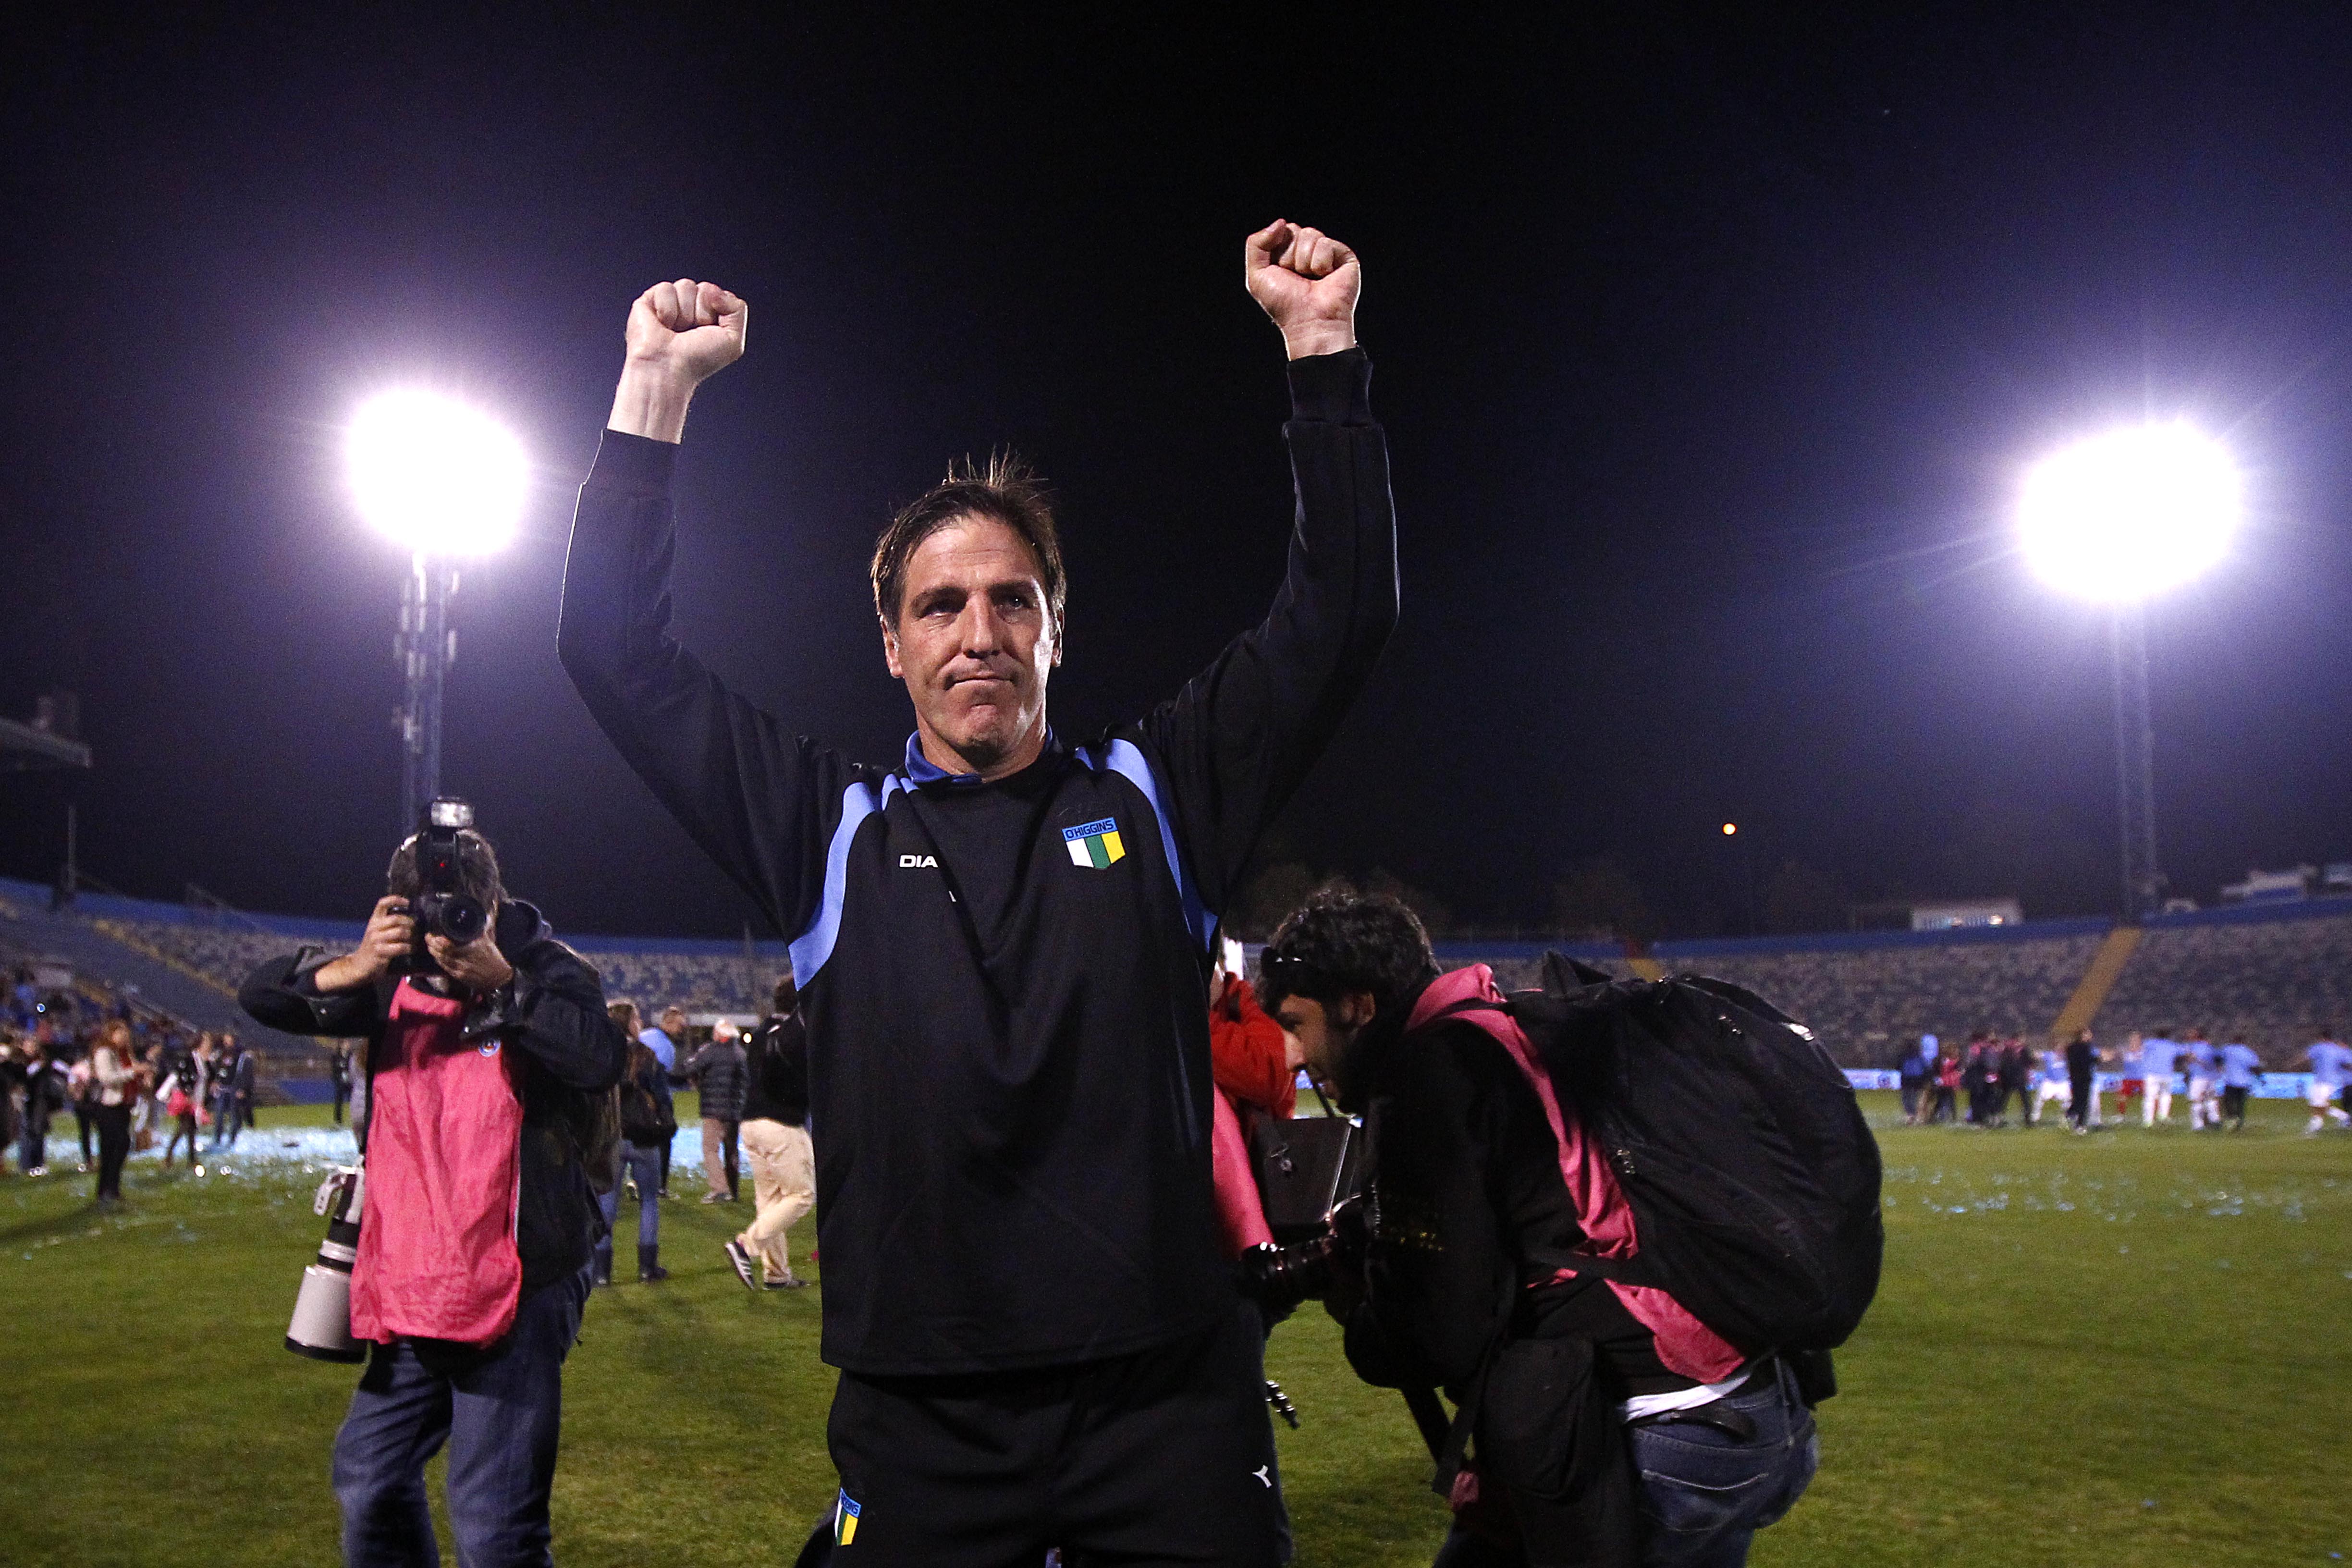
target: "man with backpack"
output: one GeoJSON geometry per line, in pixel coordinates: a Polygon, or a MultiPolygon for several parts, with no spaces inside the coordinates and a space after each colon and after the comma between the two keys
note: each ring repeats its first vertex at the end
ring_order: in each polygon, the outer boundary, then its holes
{"type": "MultiPolygon", "coordinates": [[[[1819,1449],[1801,1367],[1816,1398],[1828,1394],[1826,1357],[1783,1357],[1702,1320],[1691,1272],[1661,1273],[1681,1243],[1634,1183],[1678,1155],[1624,1132],[1605,1102],[1632,1105],[1621,1085],[1652,1068],[1597,1041],[1633,1007],[1673,1008],[1703,996],[1698,1020],[1743,1018],[1756,1035],[1779,1026],[1682,982],[1643,991],[1575,976],[1576,992],[1506,1000],[1483,964],[1441,976],[1420,921],[1396,900],[1323,891],[1286,919],[1263,954],[1261,991],[1314,1071],[1337,1084],[1342,1107],[1364,1114],[1369,1146],[1365,1195],[1342,1210],[1329,1250],[1343,1258],[1325,1301],[1344,1327],[1349,1363],[1367,1382],[1407,1390],[1457,1516],[1440,1563],[1737,1564],[1754,1532],[1786,1514],[1812,1477],[1819,1449]],[[1428,1388],[1443,1384],[1458,1406],[1450,1431],[1428,1388]],[[1559,1045],[1579,1037],[1595,1042],[1582,1068],[1559,1045]]],[[[1877,1270],[1876,1156],[1846,1091],[1839,1134],[1866,1151],[1864,1301],[1877,1270]]],[[[1654,1041],[1660,1071],[1677,1072],[1705,1053],[1679,1037],[1654,1041]]],[[[1684,1087],[1725,1097],[1721,1076],[1684,1087]]],[[[1835,1075],[1825,1055],[1802,1070],[1835,1075]]]]}

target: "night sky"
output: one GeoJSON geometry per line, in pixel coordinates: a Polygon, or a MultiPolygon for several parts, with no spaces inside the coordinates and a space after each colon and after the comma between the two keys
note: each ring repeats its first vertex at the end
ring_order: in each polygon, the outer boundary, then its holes
{"type": "MultiPolygon", "coordinates": [[[[1840,923],[1851,900],[2015,891],[2034,915],[2106,911],[2117,896],[2105,616],[2032,584],[2006,533],[2020,470],[2053,444],[2129,418],[2184,415],[2231,441],[2248,472],[2253,518],[2233,560],[2152,614],[2161,853],[2177,889],[2205,900],[2251,866],[2352,857],[2347,415],[2352,309],[2352,27],[2334,7],[2002,6],[1916,16],[1622,5],[1552,7],[1553,20],[1369,22],[1381,8],[1274,7],[1219,26],[1139,22],[1132,8],[856,13],[855,21],[614,6],[451,14],[316,6],[218,26],[94,9],[0,25],[9,330],[0,336],[0,711],[22,719],[48,687],[78,690],[99,766],[78,782],[86,868],[129,892],[173,898],[191,880],[249,908],[357,918],[397,837],[392,636],[404,559],[358,521],[342,486],[338,428],[371,390],[424,381],[494,407],[528,443],[538,475],[521,544],[465,573],[444,785],[475,798],[515,887],[572,931],[734,935],[749,909],[609,750],[554,659],[568,515],[608,405],[628,300],[656,278],[712,278],[751,300],[750,353],[701,392],[685,445],[677,602],[683,637],[793,725],[877,762],[894,759],[912,721],[882,665],[863,574],[876,529],[957,455],[1013,445],[1057,484],[1072,573],[1068,657],[1052,701],[1066,737],[1140,711],[1260,616],[1279,574],[1288,510],[1280,342],[1241,288],[1241,237],[1276,216],[1315,223],[1358,247],[1402,538],[1405,618],[1368,696],[1282,826],[1269,859],[1405,879],[1464,922],[1544,921],[1572,868],[1608,856],[1677,935],[1782,923],[1840,923]]],[[[60,855],[61,782],[0,776],[0,873],[47,879],[60,855]]]]}

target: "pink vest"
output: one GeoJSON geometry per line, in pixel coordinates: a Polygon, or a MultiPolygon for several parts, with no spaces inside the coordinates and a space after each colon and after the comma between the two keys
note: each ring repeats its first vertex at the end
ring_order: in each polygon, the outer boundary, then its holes
{"type": "MultiPolygon", "coordinates": [[[[1561,1173],[1579,1215],[1589,1254],[1605,1258],[1632,1258],[1640,1252],[1634,1216],[1604,1155],[1584,1133],[1580,1122],[1564,1114],[1548,1073],[1519,1025],[1505,1012],[1475,1009],[1454,1016],[1487,1033],[1502,1045],[1537,1095],[1557,1142],[1561,1173]]],[[[1653,1331],[1659,1360],[1674,1373],[1706,1384],[1723,1381],[1736,1372],[1747,1358],[1660,1289],[1609,1282],[1633,1317],[1653,1331]]],[[[1406,1025],[1412,1030],[1445,1007],[1477,997],[1500,1003],[1503,999],[1487,965],[1476,964],[1444,974],[1426,988],[1406,1025]]],[[[1556,1279],[1574,1278],[1574,1270],[1562,1268],[1556,1279]]]]}
{"type": "Polygon", "coordinates": [[[464,1003],[426,994],[404,980],[394,994],[371,1085],[363,1215],[352,1289],[351,1324],[356,1339],[385,1342],[410,1335],[480,1345],[499,1340],[512,1324],[520,1292],[520,1266],[516,1241],[522,1110],[513,1071],[496,1037],[476,1046],[460,1038],[464,1003]]]}

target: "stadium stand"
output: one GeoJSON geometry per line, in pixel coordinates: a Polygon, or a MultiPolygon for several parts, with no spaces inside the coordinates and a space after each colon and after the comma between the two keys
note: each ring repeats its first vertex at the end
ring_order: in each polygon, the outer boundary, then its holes
{"type": "Polygon", "coordinates": [[[48,889],[37,885],[0,879],[0,942],[21,952],[58,962],[71,968],[79,979],[99,984],[199,1029],[230,1029],[268,1063],[302,1064],[315,1058],[317,1049],[309,1041],[259,1028],[235,1005],[235,985],[223,985],[158,950],[128,942],[107,928],[126,906],[170,910],[173,906],[85,894],[70,914],[48,910],[48,889]]]}
{"type": "Polygon", "coordinates": [[[2285,1070],[2310,1043],[2326,1034],[2352,1027],[2352,899],[2329,899],[2157,917],[2147,924],[2137,950],[2095,1018],[2094,1026],[2106,1044],[2118,1043],[2128,1032],[2182,1034],[2200,1026],[2217,1042],[2237,1037],[2256,1049],[2271,1070],[2285,1070]]]}
{"type": "MultiPolygon", "coordinates": [[[[1507,989],[1536,984],[1541,954],[1552,947],[1615,974],[1697,971],[1749,987],[1810,1026],[1844,1067],[1885,1067],[1921,1032],[1961,1041],[1978,1028],[2042,1039],[2075,994],[2113,926],[2101,919],[1920,932],[1893,931],[1662,942],[1639,958],[1593,942],[1444,942],[1437,950],[1447,966],[1486,961],[1507,989]]],[[[2218,1039],[2235,1033],[2255,1047],[2272,1068],[2284,1068],[2320,1033],[2352,1027],[2352,898],[2161,916],[2150,921],[2094,1016],[2103,1040],[2115,1043],[2127,1031],[2205,1027],[2218,1039]]],[[[277,1072],[297,1078],[318,1071],[310,1042],[259,1032],[234,1007],[235,990],[257,963],[307,942],[342,949],[357,940],[360,925],[86,894],[68,914],[49,911],[47,888],[0,879],[0,947],[58,957],[200,1028],[235,1027],[277,1072]]],[[[653,1009],[677,1003],[693,1013],[758,1014],[774,977],[790,963],[784,943],[585,935],[567,938],[603,974],[607,993],[653,1009]]]]}
{"type": "MultiPolygon", "coordinates": [[[[171,992],[182,1014],[204,1027],[235,1027],[250,1036],[253,1027],[233,1008],[236,991],[256,965],[307,942],[341,950],[358,941],[360,924],[230,911],[85,893],[70,916],[49,913],[47,889],[0,879],[0,919],[20,919],[40,932],[28,942],[68,949],[98,973],[119,967],[143,971],[145,988],[171,992]]],[[[600,970],[608,994],[658,1007],[675,1003],[695,1012],[760,1013],[775,978],[790,963],[784,943],[567,935],[568,942],[600,970]]]]}
{"type": "Polygon", "coordinates": [[[1746,986],[1811,1026],[1842,1066],[1888,1067],[1924,1032],[1962,1041],[1977,1029],[2031,1037],[2045,1035],[2108,930],[2105,921],[2031,923],[1994,933],[1985,927],[1937,932],[1872,932],[1808,939],[1780,939],[1775,945],[1693,942],[1661,943],[1654,955],[1670,971],[1694,970],[1746,986]]]}
{"type": "Polygon", "coordinates": [[[674,1003],[693,1013],[765,1014],[776,978],[790,967],[785,943],[754,943],[748,953],[744,944],[586,936],[572,940],[572,945],[598,970],[609,998],[634,1000],[649,1013],[674,1003]]]}
{"type": "MultiPolygon", "coordinates": [[[[1697,972],[1747,987],[1809,1026],[1843,1067],[1889,1067],[1903,1046],[1926,1032],[1960,1040],[1978,1028],[2037,1037],[2047,1031],[2109,928],[2105,921],[2074,921],[1927,932],[1898,931],[1659,942],[1649,955],[1666,973],[1697,972]]],[[[1444,944],[1440,951],[1444,963],[1489,962],[1506,987],[1532,984],[1542,944],[1444,944]]],[[[1572,954],[1619,973],[1630,966],[1608,950],[1572,946],[1572,954]]]]}
{"type": "MultiPolygon", "coordinates": [[[[771,944],[768,956],[747,959],[740,944],[668,943],[659,940],[583,937],[571,943],[600,971],[608,996],[663,1006],[677,1003],[692,1012],[761,1013],[780,966],[789,962],[780,944],[771,944]]],[[[106,921],[100,928],[130,944],[152,951],[163,959],[234,989],[257,965],[306,941],[326,940],[320,936],[150,921],[106,921]]],[[[356,932],[333,938],[331,945],[347,945],[357,937],[356,932]]]]}

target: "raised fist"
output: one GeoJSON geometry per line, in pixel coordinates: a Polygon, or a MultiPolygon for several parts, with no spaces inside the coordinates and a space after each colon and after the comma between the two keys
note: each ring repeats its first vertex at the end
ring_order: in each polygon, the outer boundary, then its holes
{"type": "Polygon", "coordinates": [[[1360,290],[1361,270],[1353,250],[1317,230],[1277,219],[1245,241],[1245,280],[1249,291],[1283,333],[1290,359],[1339,352],[1354,346],[1353,311],[1360,290]]]}
{"type": "Polygon", "coordinates": [[[683,279],[656,284],[637,298],[631,310],[625,331],[627,357],[631,364],[655,368],[693,384],[733,363],[744,352],[749,307],[740,298],[712,283],[683,279]]]}

